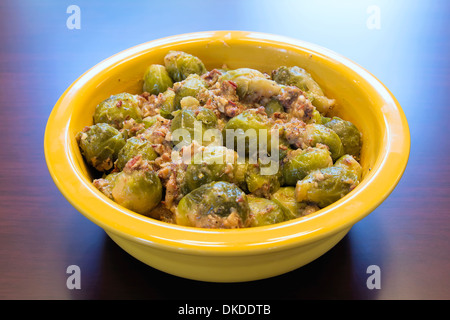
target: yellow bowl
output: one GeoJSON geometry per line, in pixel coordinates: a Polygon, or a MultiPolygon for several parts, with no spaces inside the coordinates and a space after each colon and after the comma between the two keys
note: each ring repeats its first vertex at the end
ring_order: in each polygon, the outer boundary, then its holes
{"type": "Polygon", "coordinates": [[[326,252],[342,239],[354,224],[372,212],[393,191],[404,171],[409,157],[410,137],[406,118],[398,102],[383,84],[367,71],[345,58],[331,51],[309,43],[276,35],[236,31],[212,31],[179,35],[148,42],[123,51],[101,62],[82,75],[65,91],[56,104],[48,120],[44,143],[47,165],[57,187],[72,205],[86,217],[101,227],[120,247],[139,260],[164,272],[191,279],[216,282],[237,282],[261,279],[279,275],[300,267],[314,260],[326,252]],[[254,228],[227,230],[212,230],[172,225],[131,212],[108,199],[93,186],[90,176],[74,137],[84,126],[92,124],[92,115],[97,104],[112,94],[123,92],[141,93],[143,72],[150,63],[162,63],[164,55],[170,50],[182,50],[200,57],[208,69],[219,68],[224,64],[231,68],[248,67],[267,72],[281,65],[298,65],[308,70],[319,83],[327,95],[336,99],[339,106],[336,110],[336,114],[355,123],[363,135],[362,157],[363,179],[359,186],[339,201],[311,215],[275,225],[254,228]]]}

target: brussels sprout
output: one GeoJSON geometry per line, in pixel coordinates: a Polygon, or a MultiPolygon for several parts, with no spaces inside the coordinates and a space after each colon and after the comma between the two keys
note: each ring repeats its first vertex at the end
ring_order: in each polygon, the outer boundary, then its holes
{"type": "Polygon", "coordinates": [[[285,213],[277,203],[268,199],[264,198],[257,197],[250,195],[246,198],[248,198],[248,203],[250,211],[247,226],[250,227],[254,227],[270,225],[286,221],[285,213]]]}
{"type": "Polygon", "coordinates": [[[237,86],[236,91],[240,99],[247,101],[256,101],[263,97],[268,98],[278,95],[281,90],[280,86],[276,82],[269,79],[262,73],[258,70],[247,68],[241,68],[233,70],[229,70],[219,78],[219,81],[233,81],[237,86]]]}
{"type": "Polygon", "coordinates": [[[160,93],[164,92],[173,85],[172,79],[164,66],[157,64],[151,64],[147,69],[144,75],[143,91],[154,95],[158,95],[160,93]]]}
{"type": "Polygon", "coordinates": [[[253,109],[249,109],[230,119],[225,126],[223,132],[224,143],[226,146],[234,148],[238,152],[241,157],[247,156],[256,159],[259,152],[271,152],[271,139],[272,135],[271,130],[272,125],[266,115],[260,113],[253,109]],[[228,141],[232,137],[234,141],[228,141]]]}
{"type": "Polygon", "coordinates": [[[157,158],[159,156],[153,148],[151,143],[147,140],[136,137],[130,137],[126,142],[124,146],[120,151],[117,158],[116,165],[119,170],[123,170],[123,169],[128,161],[138,155],[141,155],[143,160],[151,161],[157,158]]]}
{"type": "Polygon", "coordinates": [[[121,171],[117,176],[113,187],[111,191],[114,201],[123,206],[135,212],[146,215],[155,207],[159,204],[162,198],[162,185],[160,180],[156,173],[148,169],[143,168],[143,169],[121,171]]]}
{"type": "Polygon", "coordinates": [[[180,104],[181,109],[195,109],[200,106],[200,102],[195,98],[191,96],[188,96],[181,99],[180,104]]]}
{"type": "Polygon", "coordinates": [[[201,91],[206,89],[205,83],[201,77],[196,74],[191,74],[184,80],[175,84],[173,88],[175,92],[175,95],[173,103],[173,110],[177,110],[181,108],[181,100],[186,97],[196,97],[201,91]]]}
{"type": "Polygon", "coordinates": [[[358,158],[360,154],[361,146],[362,143],[361,138],[361,133],[354,124],[349,121],[343,120],[338,117],[333,117],[330,121],[325,124],[325,126],[333,130],[339,136],[342,143],[345,154],[349,154],[354,156],[358,158]]]}
{"type": "Polygon", "coordinates": [[[347,154],[338,159],[335,163],[335,166],[341,167],[347,169],[352,172],[356,175],[358,181],[360,182],[362,177],[362,168],[359,162],[357,162],[355,158],[352,156],[347,154]]]}
{"type": "Polygon", "coordinates": [[[342,143],[338,135],[334,131],[327,127],[323,125],[319,124],[307,124],[305,134],[306,134],[306,138],[310,146],[317,146],[317,144],[322,144],[328,146],[329,150],[330,150],[332,159],[335,160],[344,155],[344,151],[342,143]]]}
{"type": "MultiPolygon", "coordinates": [[[[241,168],[237,166],[237,154],[235,151],[222,146],[209,146],[197,153],[192,157],[191,162],[186,169],[182,187],[183,193],[187,193],[205,184],[215,181],[220,181],[235,182],[235,172],[241,168]]],[[[237,172],[239,178],[241,173],[237,172]]]]}
{"type": "Polygon", "coordinates": [[[271,116],[275,113],[278,112],[278,113],[285,112],[284,108],[278,100],[274,98],[273,98],[264,106],[266,114],[270,117],[271,116]]]}
{"type": "Polygon", "coordinates": [[[318,122],[324,125],[330,121],[331,121],[331,118],[330,117],[322,116],[321,115],[321,120],[322,121],[318,122]]]}
{"type": "Polygon", "coordinates": [[[309,123],[323,124],[322,121],[323,118],[319,111],[315,108],[314,109],[312,113],[311,119],[310,119],[306,122],[309,123]]]}
{"type": "Polygon", "coordinates": [[[144,124],[144,129],[146,129],[150,127],[158,121],[157,118],[157,116],[149,116],[142,119],[142,123],[144,124]]]}
{"type": "Polygon", "coordinates": [[[94,186],[110,199],[113,199],[112,194],[112,188],[114,187],[115,181],[116,178],[119,173],[120,172],[112,172],[99,179],[95,179],[93,182],[94,186]]]}
{"type": "Polygon", "coordinates": [[[161,116],[167,119],[173,119],[173,115],[172,114],[175,110],[175,104],[174,106],[175,97],[175,93],[173,89],[169,88],[164,92],[159,95],[158,98],[160,98],[160,108],[159,112],[161,116]]]}
{"type": "Polygon", "coordinates": [[[295,86],[299,88],[304,91],[308,98],[317,109],[322,113],[326,113],[335,103],[334,99],[328,99],[324,94],[322,90],[319,85],[315,82],[310,74],[303,69],[297,66],[291,67],[282,66],[272,72],[272,79],[278,83],[291,86],[295,86]]]}
{"type": "Polygon", "coordinates": [[[94,124],[101,123],[106,123],[111,125],[118,129],[121,129],[125,120],[133,119],[139,122],[142,120],[142,115],[138,96],[127,93],[119,93],[121,94],[114,95],[103,101],[97,105],[94,114],[94,124]]]}
{"type": "Polygon", "coordinates": [[[205,145],[209,144],[211,141],[203,141],[203,135],[207,129],[215,129],[217,122],[217,118],[215,114],[212,110],[202,107],[200,107],[195,110],[191,109],[187,109],[179,110],[174,113],[174,117],[171,123],[170,129],[173,133],[179,129],[185,129],[187,132],[178,132],[183,135],[179,137],[176,133],[172,138],[175,144],[182,142],[190,145],[190,141],[195,140],[199,143],[205,145]],[[184,136],[184,134],[188,134],[190,136],[184,136]]]}
{"type": "Polygon", "coordinates": [[[125,144],[125,140],[122,134],[115,128],[105,123],[99,123],[88,127],[87,127],[81,132],[77,134],[77,139],[82,153],[88,164],[89,164],[99,171],[106,171],[112,168],[115,160],[116,160],[119,152],[125,144]]]}
{"type": "Polygon", "coordinates": [[[270,194],[274,192],[280,188],[281,184],[282,175],[281,170],[277,170],[276,174],[266,175],[261,174],[261,169],[262,165],[258,163],[259,164],[253,164],[249,163],[248,166],[246,175],[245,179],[247,190],[251,193],[256,196],[268,198],[270,194]]]}
{"type": "Polygon", "coordinates": [[[201,75],[207,72],[207,71],[202,61],[197,57],[187,53],[180,51],[170,51],[164,58],[165,67],[170,76],[174,82],[178,82],[186,79],[189,75],[194,74],[201,75]]]}
{"type": "Polygon", "coordinates": [[[334,165],[329,151],[325,148],[311,147],[303,150],[297,149],[289,153],[281,169],[284,184],[291,186],[295,186],[298,180],[302,179],[309,173],[317,169],[328,167],[334,165]]]}
{"type": "Polygon", "coordinates": [[[295,199],[299,202],[312,202],[318,205],[318,207],[323,208],[337,201],[354,189],[359,183],[356,175],[351,171],[345,168],[337,166],[330,167],[316,170],[307,175],[304,179],[297,182],[295,192],[295,199]]]}
{"type": "Polygon", "coordinates": [[[279,206],[284,212],[287,220],[289,220],[304,216],[316,211],[320,209],[315,205],[309,204],[305,202],[299,202],[295,200],[295,187],[291,186],[281,188],[271,195],[271,200],[274,202],[279,205],[279,206]]]}
{"type": "Polygon", "coordinates": [[[207,228],[235,228],[244,227],[247,223],[249,212],[249,207],[247,197],[244,191],[243,191],[234,184],[222,181],[218,181],[203,185],[184,196],[180,201],[177,207],[175,220],[177,224],[187,226],[207,228]]]}

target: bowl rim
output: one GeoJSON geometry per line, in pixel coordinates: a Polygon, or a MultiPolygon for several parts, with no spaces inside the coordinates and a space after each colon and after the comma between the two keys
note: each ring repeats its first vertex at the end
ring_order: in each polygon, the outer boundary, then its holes
{"type": "Polygon", "coordinates": [[[137,45],[122,51],[100,62],[81,75],[68,87],[57,101],[48,118],[44,136],[44,153],[49,172],[59,190],[72,205],[87,218],[108,232],[112,232],[125,238],[148,246],[180,253],[203,255],[237,255],[262,254],[268,250],[282,250],[301,245],[306,245],[350,228],[357,222],[365,217],[383,202],[395,188],[406,168],[410,151],[410,133],[405,114],[397,100],[381,81],[364,68],[340,54],[315,44],[285,36],[267,33],[248,31],[220,30],[188,33],[161,38],[137,45]],[[69,126],[71,118],[70,111],[75,107],[69,102],[83,86],[93,83],[115,66],[161,46],[179,44],[189,41],[208,41],[232,41],[294,47],[325,57],[367,82],[385,102],[383,114],[388,136],[386,147],[382,156],[377,158],[376,169],[371,171],[353,191],[338,201],[314,214],[274,225],[239,229],[206,229],[174,225],[140,215],[120,206],[108,199],[96,189],[78,168],[73,152],[69,146],[70,137],[69,126]],[[352,202],[356,197],[364,197],[367,201],[359,202],[356,209],[352,202]],[[333,210],[342,210],[346,214],[332,215],[333,210]],[[102,214],[99,210],[107,210],[108,215],[102,214]]]}

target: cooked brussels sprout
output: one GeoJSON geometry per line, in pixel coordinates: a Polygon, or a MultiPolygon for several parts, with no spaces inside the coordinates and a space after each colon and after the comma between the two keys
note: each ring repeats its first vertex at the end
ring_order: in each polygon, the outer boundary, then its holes
{"type": "Polygon", "coordinates": [[[205,145],[209,144],[212,141],[203,141],[203,135],[207,129],[215,129],[217,122],[217,118],[215,114],[212,110],[202,107],[200,107],[194,110],[192,109],[184,109],[174,112],[174,117],[171,123],[171,128],[172,133],[179,129],[184,129],[186,130],[181,137],[174,133],[173,140],[175,144],[177,144],[183,141],[183,143],[190,144],[190,141],[196,140],[199,143],[205,145]],[[184,133],[189,134],[189,136],[184,137],[184,133]]]}
{"type": "Polygon", "coordinates": [[[236,91],[240,99],[248,101],[258,101],[261,97],[269,98],[278,95],[280,92],[280,86],[276,82],[271,80],[258,70],[247,68],[238,68],[240,69],[230,70],[223,74],[219,79],[219,81],[233,81],[237,86],[236,91]]]}
{"type": "Polygon", "coordinates": [[[322,114],[321,118],[321,122],[318,122],[324,125],[330,121],[331,121],[331,118],[329,117],[323,116],[322,114]]]}
{"type": "Polygon", "coordinates": [[[338,159],[335,163],[335,166],[339,166],[340,167],[345,168],[352,172],[356,175],[358,181],[361,181],[362,175],[362,168],[358,161],[352,156],[347,154],[338,159]]]}
{"type": "Polygon", "coordinates": [[[173,110],[177,110],[181,108],[181,100],[186,97],[196,97],[202,90],[206,89],[205,83],[201,77],[196,74],[191,74],[184,80],[175,84],[174,87],[175,95],[173,103],[173,110]]]}
{"type": "Polygon", "coordinates": [[[338,117],[334,117],[324,125],[333,130],[339,137],[342,143],[344,153],[352,155],[358,158],[360,154],[361,146],[362,142],[361,137],[361,133],[355,125],[349,121],[343,120],[338,117]]]}
{"type": "Polygon", "coordinates": [[[94,179],[93,183],[96,188],[100,190],[103,194],[107,196],[108,198],[113,199],[112,194],[112,188],[114,187],[115,181],[116,178],[119,173],[120,172],[114,172],[114,171],[110,173],[99,179],[94,179]]]}
{"type": "MultiPolygon", "coordinates": [[[[237,166],[237,154],[235,151],[222,146],[209,146],[197,153],[192,157],[191,162],[186,169],[182,188],[184,193],[187,193],[205,184],[215,181],[219,181],[236,182],[235,172],[241,168],[237,166]]],[[[238,178],[240,178],[240,173],[238,172],[238,178]]]]}
{"type": "Polygon", "coordinates": [[[126,140],[124,147],[120,151],[117,158],[116,165],[119,170],[123,170],[123,169],[128,161],[138,155],[141,155],[143,160],[151,161],[157,158],[159,156],[153,148],[151,143],[147,140],[136,137],[132,137],[126,140]]]}
{"type": "Polygon", "coordinates": [[[120,172],[117,176],[113,187],[111,191],[114,201],[123,206],[135,212],[146,215],[155,207],[158,205],[162,198],[162,184],[157,174],[149,169],[140,169],[136,170],[125,170],[120,172]]]}
{"type": "Polygon", "coordinates": [[[150,127],[158,121],[157,118],[157,116],[149,116],[142,119],[142,123],[144,124],[144,129],[146,129],[150,127]]]}
{"type": "Polygon", "coordinates": [[[362,168],[359,162],[361,147],[361,134],[351,122],[327,114],[336,101],[326,97],[317,82],[303,68],[283,66],[271,72],[271,76],[256,69],[248,68],[230,69],[226,66],[208,71],[199,57],[180,51],[169,51],[161,64],[149,64],[141,80],[143,94],[122,93],[111,96],[97,105],[93,116],[94,125],[86,128],[76,136],[82,154],[89,165],[103,173],[102,178],[93,180],[94,186],[109,198],[133,211],[164,222],[193,227],[210,228],[237,228],[269,225],[305,216],[338,200],[358,185],[362,178],[362,168]]]}
{"type": "Polygon", "coordinates": [[[311,147],[303,150],[299,149],[290,152],[282,166],[281,170],[283,177],[283,181],[285,185],[294,186],[296,185],[297,181],[302,179],[309,173],[317,169],[328,167],[334,165],[329,151],[325,148],[311,147]]]}
{"type": "Polygon", "coordinates": [[[322,90],[315,80],[314,81],[311,75],[303,69],[297,66],[290,67],[282,66],[272,72],[272,79],[278,83],[286,85],[295,86],[299,88],[304,91],[308,98],[317,109],[322,113],[326,114],[335,102],[333,99],[328,99],[324,94],[322,90]]]}
{"type": "Polygon", "coordinates": [[[318,205],[318,207],[323,208],[335,202],[343,197],[356,187],[359,183],[357,176],[351,171],[345,168],[337,166],[330,167],[316,170],[307,175],[304,179],[297,182],[295,192],[295,199],[299,202],[312,202],[318,205]]]}
{"type": "Polygon", "coordinates": [[[310,123],[323,124],[322,121],[323,118],[319,111],[315,108],[314,109],[312,113],[312,116],[310,120],[307,122],[310,123]]]}
{"type": "Polygon", "coordinates": [[[180,51],[170,51],[164,58],[165,67],[170,76],[174,82],[178,82],[186,79],[189,75],[194,74],[201,75],[207,72],[207,71],[202,61],[197,57],[187,53],[180,51]]]}
{"type": "Polygon", "coordinates": [[[234,184],[222,181],[205,184],[186,195],[181,199],[177,207],[175,220],[177,224],[187,226],[207,228],[235,228],[244,227],[247,223],[249,212],[249,207],[247,197],[244,191],[243,191],[234,184]]]}
{"type": "Polygon", "coordinates": [[[254,164],[248,163],[247,171],[245,179],[247,190],[251,193],[256,196],[268,198],[270,197],[270,194],[274,192],[280,188],[281,184],[282,175],[281,170],[277,170],[277,172],[273,174],[269,175],[265,175],[261,174],[261,169],[262,165],[260,163],[254,164]]]}
{"type": "Polygon", "coordinates": [[[275,113],[278,112],[278,113],[285,112],[284,108],[278,100],[274,98],[273,98],[264,106],[266,114],[270,117],[271,116],[275,113]]]}
{"type": "Polygon", "coordinates": [[[285,213],[279,205],[273,201],[268,199],[249,195],[247,198],[250,211],[249,212],[248,227],[254,227],[270,225],[281,222],[286,221],[285,213]]]}
{"type": "Polygon", "coordinates": [[[175,96],[176,96],[175,92],[171,87],[164,92],[162,94],[162,100],[160,108],[160,115],[165,118],[168,119],[173,119],[173,114],[172,114],[175,110],[175,96]]]}
{"type": "Polygon", "coordinates": [[[271,200],[279,205],[280,208],[285,212],[286,220],[289,220],[304,216],[319,210],[319,208],[315,205],[304,202],[300,202],[296,201],[295,196],[295,187],[291,186],[279,188],[271,197],[271,200]]]}
{"type": "Polygon", "coordinates": [[[317,146],[318,144],[322,144],[328,146],[329,150],[330,150],[332,159],[335,160],[344,155],[344,151],[342,143],[338,135],[334,131],[327,127],[323,125],[319,124],[307,124],[305,134],[306,134],[306,138],[311,146],[317,146]]]}
{"type": "Polygon", "coordinates": [[[94,124],[101,123],[106,123],[111,125],[117,129],[121,129],[125,120],[133,119],[137,121],[142,121],[142,115],[141,110],[139,106],[139,100],[137,95],[133,95],[128,93],[119,93],[121,94],[114,95],[103,101],[97,105],[94,114],[94,124]]]}
{"type": "Polygon", "coordinates": [[[191,96],[188,96],[181,99],[180,104],[181,109],[195,109],[199,107],[200,106],[200,102],[195,98],[191,96]]]}
{"type": "Polygon", "coordinates": [[[125,144],[125,140],[122,134],[115,128],[105,123],[100,123],[87,127],[81,132],[77,134],[77,139],[82,153],[88,164],[92,165],[96,169],[101,172],[106,171],[112,168],[115,160],[116,160],[119,152],[125,144]]]}
{"type": "Polygon", "coordinates": [[[247,156],[256,159],[259,152],[271,152],[271,128],[272,126],[266,115],[260,113],[254,109],[249,109],[230,119],[225,126],[223,132],[224,143],[227,147],[231,147],[238,151],[240,157],[243,157],[247,156]],[[235,140],[232,142],[227,140],[231,138],[235,140]]]}
{"type": "Polygon", "coordinates": [[[158,95],[160,93],[165,92],[169,88],[173,86],[173,83],[171,78],[165,67],[165,66],[157,64],[151,64],[147,69],[144,75],[143,91],[154,95],[158,95]]]}

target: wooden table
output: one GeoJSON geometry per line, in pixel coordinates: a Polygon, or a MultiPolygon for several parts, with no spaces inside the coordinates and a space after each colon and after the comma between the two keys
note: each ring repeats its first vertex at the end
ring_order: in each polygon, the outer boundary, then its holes
{"type": "Polygon", "coordinates": [[[287,1],[172,1],[169,7],[165,1],[46,1],[2,1],[0,5],[0,122],[0,299],[204,299],[208,298],[294,299],[450,299],[450,294],[450,199],[449,132],[450,84],[450,3],[446,1],[287,1]],[[48,173],[43,152],[43,138],[46,121],[57,99],[76,78],[93,65],[119,51],[153,39],[180,33],[218,29],[249,30],[285,35],[316,43],[340,53],[365,67],[383,82],[399,100],[409,121],[412,143],[409,163],[403,178],[389,198],[365,219],[355,225],[346,237],[330,251],[309,265],[281,276],[249,283],[223,284],[206,283],[178,278],[153,269],[135,260],[110,240],[102,230],[76,211],[60,193],[48,173]],[[68,289],[67,284],[69,265],[78,265],[81,271],[81,289],[68,289]],[[366,283],[371,274],[369,266],[379,266],[381,287],[370,289],[366,283]],[[69,4],[76,4],[80,10],[79,30],[76,17],[69,4]]]}

